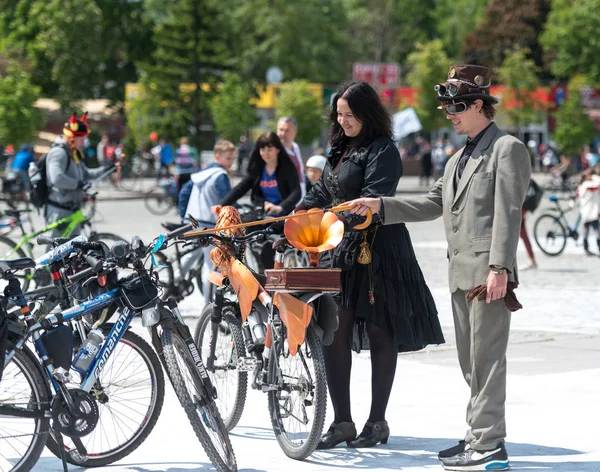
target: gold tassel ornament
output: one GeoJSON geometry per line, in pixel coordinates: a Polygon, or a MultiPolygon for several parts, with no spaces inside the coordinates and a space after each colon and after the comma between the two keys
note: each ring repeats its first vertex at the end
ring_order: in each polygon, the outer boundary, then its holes
{"type": "Polygon", "coordinates": [[[363,234],[363,240],[360,245],[359,254],[357,260],[359,264],[366,265],[371,263],[372,257],[368,242],[367,241],[367,230],[363,234]]]}

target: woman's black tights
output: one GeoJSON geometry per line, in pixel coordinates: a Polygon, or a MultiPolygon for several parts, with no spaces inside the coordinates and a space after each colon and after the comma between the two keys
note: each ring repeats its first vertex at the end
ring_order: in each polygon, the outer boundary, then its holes
{"type": "MultiPolygon", "coordinates": [[[[335,414],[334,422],[352,422],[350,402],[350,377],[352,362],[351,344],[356,315],[353,310],[338,306],[339,314],[339,327],[335,334],[333,343],[329,346],[324,346],[324,353],[328,386],[335,414]]],[[[393,383],[397,360],[397,347],[393,335],[381,328],[372,324],[367,324],[367,333],[369,338],[372,370],[372,400],[369,421],[374,422],[385,420],[385,414],[393,383]]]]}

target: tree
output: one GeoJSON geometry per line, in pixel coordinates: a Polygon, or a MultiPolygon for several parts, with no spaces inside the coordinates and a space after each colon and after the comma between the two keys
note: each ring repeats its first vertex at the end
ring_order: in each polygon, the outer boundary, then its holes
{"type": "Polygon", "coordinates": [[[528,48],[531,52],[530,56],[542,73],[544,64],[542,48],[538,41],[538,37],[542,30],[547,16],[550,10],[550,0],[490,0],[485,12],[485,19],[481,22],[476,30],[464,37],[464,41],[461,55],[465,62],[484,65],[493,69],[500,66],[504,59],[505,52],[518,47],[528,48]]]}
{"type": "Polygon", "coordinates": [[[594,136],[595,132],[595,123],[585,112],[582,105],[582,92],[586,86],[587,80],[584,76],[575,76],[569,82],[567,90],[567,99],[555,114],[556,120],[555,139],[560,146],[562,153],[568,156],[572,156],[580,152],[584,144],[590,143],[594,136]]]}
{"type": "Polygon", "coordinates": [[[347,44],[353,53],[354,61],[377,62],[396,62],[403,63],[416,42],[427,42],[435,37],[435,30],[432,16],[435,0],[344,0],[349,22],[347,30],[347,44]]]}
{"type": "Polygon", "coordinates": [[[234,67],[243,77],[251,77],[264,84],[266,72],[270,66],[278,66],[283,72],[284,80],[305,79],[311,82],[328,83],[338,83],[346,78],[351,58],[346,39],[347,21],[341,0],[306,0],[299,2],[284,0],[224,0],[232,23],[228,33],[229,49],[235,59],[234,67]]]}
{"type": "Polygon", "coordinates": [[[190,135],[190,140],[196,148],[201,148],[201,132],[210,119],[208,103],[214,87],[225,69],[231,66],[228,62],[230,58],[225,39],[228,33],[223,21],[223,12],[217,8],[217,0],[182,0],[166,5],[168,18],[156,26],[153,37],[156,46],[150,62],[141,66],[146,75],[144,86],[146,95],[152,104],[159,104],[160,110],[156,110],[157,130],[161,136],[173,141],[183,136],[190,135]]]}
{"type": "Polygon", "coordinates": [[[531,95],[536,90],[540,83],[536,74],[537,68],[533,60],[528,58],[529,50],[518,47],[514,49],[506,52],[504,61],[497,71],[500,79],[503,84],[507,86],[507,92],[503,99],[506,102],[514,102],[514,107],[505,111],[513,123],[518,127],[522,124],[527,124],[535,122],[540,122],[541,118],[540,114],[541,108],[531,95]]]}
{"type": "Polygon", "coordinates": [[[211,100],[210,105],[211,112],[216,132],[223,138],[236,142],[241,135],[247,134],[249,127],[257,123],[257,117],[255,108],[250,102],[253,97],[254,91],[252,86],[247,82],[242,80],[240,76],[234,73],[230,73],[225,75],[222,83],[216,96],[211,100]]]}
{"type": "Polygon", "coordinates": [[[299,144],[306,145],[311,144],[315,139],[319,138],[325,124],[324,119],[324,109],[320,98],[316,96],[310,91],[308,82],[303,80],[299,80],[286,83],[281,86],[278,101],[276,107],[276,117],[289,116],[294,117],[298,123],[298,135],[297,140],[299,144]]]}
{"type": "Polygon", "coordinates": [[[126,113],[128,132],[128,138],[133,140],[133,147],[141,150],[148,141],[150,132],[156,132],[162,137],[167,136],[162,128],[161,117],[163,110],[159,99],[153,94],[147,92],[152,86],[150,81],[146,75],[142,75],[137,85],[135,97],[127,104],[126,113]]]}
{"type": "Polygon", "coordinates": [[[125,94],[125,85],[130,82],[135,83],[138,79],[137,63],[144,60],[152,54],[154,47],[152,40],[153,23],[145,15],[145,1],[117,0],[95,0],[101,12],[102,17],[100,35],[100,40],[103,46],[102,54],[97,57],[97,63],[96,67],[98,82],[95,86],[94,95],[110,99],[114,104],[123,102],[125,94]]]}
{"type": "Polygon", "coordinates": [[[600,18],[597,13],[600,8],[600,0],[552,0],[552,7],[540,39],[546,53],[550,58],[551,70],[557,76],[563,78],[569,77],[575,74],[584,74],[594,83],[600,83],[600,63],[597,59],[600,55],[600,43],[596,40],[600,26],[600,18]]]}
{"type": "Polygon", "coordinates": [[[485,9],[490,0],[439,0],[436,4],[432,15],[436,25],[436,30],[439,38],[443,41],[446,52],[450,57],[457,57],[462,47],[463,39],[470,31],[474,31],[481,23],[485,17],[485,9]]]}
{"type": "Polygon", "coordinates": [[[31,141],[35,133],[43,124],[41,112],[33,106],[40,95],[40,89],[32,84],[30,76],[24,71],[13,64],[9,64],[4,71],[0,67],[0,144],[12,144],[17,149],[22,144],[31,141]]]}
{"type": "Polygon", "coordinates": [[[407,60],[411,70],[407,77],[408,82],[410,86],[418,89],[416,96],[418,103],[415,109],[424,129],[428,131],[437,130],[446,124],[445,114],[436,108],[440,105],[434,90],[435,85],[445,81],[450,65],[450,61],[446,54],[441,40],[435,40],[425,44],[419,43],[416,47],[416,51],[410,54],[407,60]]]}
{"type": "Polygon", "coordinates": [[[97,68],[99,64],[98,59],[102,57],[103,46],[101,35],[102,14],[94,0],[16,0],[9,9],[4,11],[0,21],[5,52],[11,57],[28,63],[31,71],[32,81],[41,88],[44,94],[57,99],[65,109],[74,100],[91,97],[99,82],[97,68]]]}

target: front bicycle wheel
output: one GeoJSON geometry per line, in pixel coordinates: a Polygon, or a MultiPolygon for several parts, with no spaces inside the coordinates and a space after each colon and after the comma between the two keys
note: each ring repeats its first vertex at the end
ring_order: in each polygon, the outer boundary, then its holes
{"type": "MultiPolygon", "coordinates": [[[[91,433],[81,439],[87,450],[87,456],[81,456],[70,439],[64,436],[67,463],[88,467],[104,466],[120,460],[130,454],[141,445],[153,429],[159,417],[163,406],[165,381],[160,360],[150,345],[139,336],[130,331],[126,331],[112,354],[108,359],[91,393],[98,403],[100,418],[96,427],[91,433]]],[[[49,436],[48,447],[52,453],[60,457],[57,444],[49,436]]],[[[103,328],[105,336],[109,335],[112,326],[108,325],[103,328]]]]}
{"type": "Polygon", "coordinates": [[[165,193],[165,189],[161,187],[154,187],[147,192],[144,197],[144,204],[147,209],[151,213],[155,215],[161,216],[165,215],[171,210],[172,206],[173,197],[165,193]]]}
{"type": "MultiPolygon", "coordinates": [[[[214,365],[212,369],[207,368],[211,381],[217,390],[218,396],[216,402],[227,430],[231,431],[238,423],[243,412],[247,394],[248,372],[238,370],[237,365],[238,359],[243,359],[246,355],[240,322],[230,308],[224,306],[222,320],[217,327],[218,332],[216,340],[214,365]]],[[[196,325],[194,339],[206,366],[211,352],[211,345],[213,330],[211,322],[214,311],[214,304],[210,303],[204,309],[196,325]]]]}
{"type": "Polygon", "coordinates": [[[16,352],[10,363],[6,366],[0,386],[0,415],[2,419],[0,423],[0,472],[23,472],[31,470],[38,460],[43,450],[50,427],[50,418],[22,418],[9,415],[11,410],[30,410],[49,409],[50,400],[45,380],[38,366],[33,362],[33,354],[25,347],[16,352]]]}
{"type": "MultiPolygon", "coordinates": [[[[5,236],[0,236],[0,260],[10,260],[27,257],[22,247],[17,250],[15,248],[17,244],[11,239],[5,236]]],[[[29,289],[30,282],[33,277],[31,269],[19,271],[15,276],[21,284],[23,292],[25,292],[29,289]]],[[[4,293],[4,289],[8,283],[3,278],[0,282],[0,293],[4,293]]]]}
{"type": "Polygon", "coordinates": [[[166,367],[174,389],[205,452],[218,472],[233,472],[237,470],[235,455],[224,423],[214,400],[206,395],[202,386],[203,381],[199,374],[186,342],[176,333],[169,329],[164,329],[161,337],[166,367]]]}
{"type": "Polygon", "coordinates": [[[534,238],[539,248],[546,254],[550,256],[557,256],[564,251],[567,243],[568,233],[561,222],[560,219],[553,215],[549,214],[542,214],[536,221],[534,225],[534,238]]]}
{"type": "Polygon", "coordinates": [[[278,388],[268,391],[268,405],[273,428],[277,440],[281,448],[287,456],[293,459],[302,460],[309,456],[315,449],[321,436],[326,415],[327,389],[324,359],[320,340],[313,328],[309,326],[306,331],[305,341],[294,357],[290,355],[286,337],[286,327],[282,324],[280,333],[281,341],[274,344],[269,356],[269,384],[278,388]]]}

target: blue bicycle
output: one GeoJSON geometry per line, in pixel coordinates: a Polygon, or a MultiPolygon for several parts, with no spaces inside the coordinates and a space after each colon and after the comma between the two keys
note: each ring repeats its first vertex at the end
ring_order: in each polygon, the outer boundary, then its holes
{"type": "MultiPolygon", "coordinates": [[[[109,464],[126,456],[139,446],[152,430],[161,411],[164,394],[164,378],[161,367],[162,363],[205,451],[219,472],[237,471],[234,453],[214,402],[216,394],[196,348],[174,300],[160,301],[156,278],[144,266],[144,261],[150,253],[163,247],[167,240],[164,236],[157,244],[146,248],[137,237],[130,245],[125,242],[114,244],[110,257],[100,260],[89,251],[106,251],[100,242],[71,241],[68,250],[55,249],[59,257],[48,259],[59,299],[64,300],[66,290],[72,297],[75,288],[92,287],[90,296],[79,305],[41,318],[31,311],[14,273],[32,266],[32,260],[6,261],[1,277],[8,281],[6,296],[19,307],[19,317],[8,311],[9,337],[5,374],[0,387],[0,416],[6,416],[10,424],[3,435],[5,418],[0,429],[0,472],[29,470],[36,462],[46,442],[51,451],[65,462],[91,467],[109,464]],[[157,355],[147,343],[128,330],[133,318],[141,313],[143,325],[149,328],[157,355]],[[117,268],[133,269],[133,273],[118,281],[117,268]],[[37,355],[25,344],[32,340],[37,355]],[[78,251],[65,262],[66,252],[78,251]],[[107,318],[116,314],[114,323],[106,323],[107,318]],[[85,318],[91,319],[92,326],[86,326],[85,318]],[[120,379],[116,382],[109,382],[114,376],[120,379]],[[71,340],[80,336],[75,346],[71,340]],[[124,349],[128,349],[124,356],[119,355],[124,349]]],[[[189,230],[191,226],[174,233],[172,238],[189,230]]]]}

